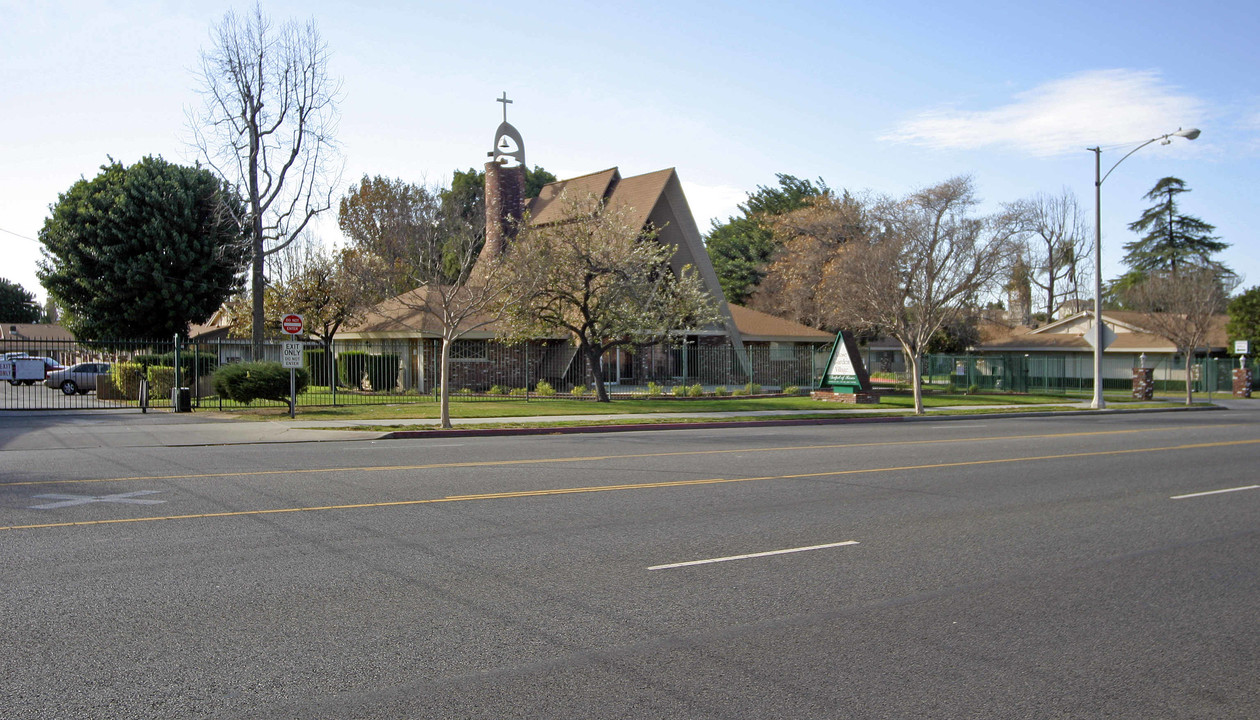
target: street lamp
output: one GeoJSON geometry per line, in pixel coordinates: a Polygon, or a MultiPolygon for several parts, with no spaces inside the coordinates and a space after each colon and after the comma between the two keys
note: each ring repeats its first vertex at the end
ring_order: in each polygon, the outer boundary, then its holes
{"type": "Polygon", "coordinates": [[[1139,150],[1157,141],[1164,145],[1170,144],[1173,137],[1182,137],[1192,141],[1200,136],[1200,130],[1196,128],[1180,130],[1153,138],[1135,147],[1112,166],[1105,174],[1101,174],[1101,147],[1086,148],[1095,153],[1095,259],[1093,350],[1094,389],[1091,409],[1104,409],[1102,368],[1103,350],[1102,312],[1101,247],[1101,185],[1120,163],[1139,150]]]}

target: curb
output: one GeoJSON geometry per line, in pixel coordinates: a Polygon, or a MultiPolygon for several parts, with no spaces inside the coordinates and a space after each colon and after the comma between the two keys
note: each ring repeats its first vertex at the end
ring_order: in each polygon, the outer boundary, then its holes
{"type": "Polygon", "coordinates": [[[386,433],[378,439],[419,439],[485,436],[523,436],[653,431],[659,430],[713,429],[734,428],[917,422],[943,422],[993,417],[1008,418],[1057,417],[1109,414],[1133,414],[1227,410],[1220,406],[1208,406],[1106,410],[1081,410],[1050,412],[1026,412],[932,416],[849,417],[734,421],[654,423],[550,427],[543,426],[518,428],[404,430],[386,433]]]}

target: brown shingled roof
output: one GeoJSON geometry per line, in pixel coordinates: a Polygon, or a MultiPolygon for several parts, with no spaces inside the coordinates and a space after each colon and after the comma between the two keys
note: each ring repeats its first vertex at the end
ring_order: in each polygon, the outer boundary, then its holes
{"type": "MultiPolygon", "coordinates": [[[[980,343],[979,349],[987,351],[1014,351],[1028,349],[1041,349],[1088,350],[1092,347],[1081,334],[1050,332],[1045,331],[1083,316],[1092,316],[1091,312],[1086,311],[1029,332],[1026,328],[1015,328],[1008,336],[987,338],[980,343]]],[[[1177,351],[1172,343],[1156,334],[1142,331],[1149,328],[1151,314],[1131,311],[1103,311],[1104,321],[1137,330],[1117,332],[1113,341],[1108,347],[1108,351],[1142,350],[1177,351]]],[[[1209,347],[1226,348],[1228,339],[1225,329],[1228,317],[1224,315],[1214,316],[1207,340],[1209,347]]]]}
{"type": "MultiPolygon", "coordinates": [[[[369,310],[362,321],[340,331],[338,335],[362,334],[367,335],[387,335],[402,334],[409,335],[442,336],[442,325],[434,315],[424,309],[426,297],[430,292],[436,292],[435,288],[421,287],[380,302],[369,310]]],[[[486,326],[473,334],[479,336],[493,335],[494,330],[493,326],[486,326]]],[[[470,318],[469,325],[476,324],[479,320],[470,318]]]]}
{"type": "Polygon", "coordinates": [[[634,211],[627,219],[635,226],[644,226],[675,171],[671,168],[626,178],[621,177],[616,167],[599,172],[547,184],[542,189],[538,197],[529,201],[527,208],[531,224],[542,225],[564,221],[562,206],[555,201],[565,192],[572,198],[583,198],[590,195],[603,199],[610,208],[627,208],[634,211]]]}
{"type": "Polygon", "coordinates": [[[616,184],[608,198],[608,206],[615,209],[626,208],[634,211],[628,215],[628,220],[636,227],[644,226],[664,191],[668,182],[675,173],[673,167],[663,170],[622,179],[616,184]]]}
{"type": "Polygon", "coordinates": [[[728,303],[731,314],[739,331],[745,340],[762,341],[829,342],[835,340],[835,335],[812,328],[762,312],[734,304],[728,303]]]}
{"type": "Polygon", "coordinates": [[[583,198],[591,194],[600,198],[607,198],[612,188],[621,178],[616,167],[570,179],[557,181],[544,186],[537,197],[529,200],[526,209],[530,217],[531,223],[540,225],[563,221],[562,206],[555,202],[564,192],[568,191],[571,197],[583,198]]]}
{"type": "Polygon", "coordinates": [[[68,341],[76,339],[68,329],[58,324],[34,323],[15,323],[5,322],[0,325],[0,339],[13,341],[28,340],[47,340],[68,341]]]}

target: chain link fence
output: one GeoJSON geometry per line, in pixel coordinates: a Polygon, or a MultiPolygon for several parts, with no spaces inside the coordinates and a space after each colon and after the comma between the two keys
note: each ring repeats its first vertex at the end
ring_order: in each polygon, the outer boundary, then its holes
{"type": "MultiPolygon", "coordinates": [[[[1023,354],[1008,353],[985,355],[925,355],[923,380],[926,384],[967,390],[973,387],[981,391],[1045,394],[1087,394],[1093,391],[1093,357],[1087,354],[1023,354]]],[[[1196,358],[1187,369],[1183,356],[1154,355],[1145,357],[1145,365],[1154,370],[1155,392],[1184,395],[1188,376],[1193,393],[1232,393],[1233,369],[1240,367],[1237,358],[1196,358]]],[[[1103,387],[1105,391],[1130,391],[1132,387],[1132,370],[1144,362],[1142,356],[1134,355],[1103,356],[1103,387]]],[[[1254,384],[1260,364],[1253,359],[1250,363],[1254,384]]]]}

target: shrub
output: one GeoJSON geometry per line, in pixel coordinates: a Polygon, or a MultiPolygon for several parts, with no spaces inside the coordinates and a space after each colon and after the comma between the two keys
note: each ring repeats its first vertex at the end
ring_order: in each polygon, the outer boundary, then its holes
{"type": "MultiPolygon", "coordinates": [[[[247,404],[256,399],[274,400],[287,403],[289,399],[289,371],[279,363],[271,362],[244,362],[222,366],[215,373],[213,383],[215,391],[222,397],[247,404]]],[[[305,368],[300,368],[295,371],[296,390],[301,393],[309,384],[310,375],[305,368]]]]}
{"type": "Polygon", "coordinates": [[[750,382],[744,388],[744,394],[749,395],[753,395],[762,393],[762,386],[756,383],[750,382]]]}
{"type": "Polygon", "coordinates": [[[704,394],[703,386],[701,384],[697,383],[686,388],[686,395],[689,397],[702,397],[704,394]]]}
{"type": "Polygon", "coordinates": [[[471,388],[464,387],[457,390],[454,394],[467,396],[474,394],[471,388]]]}
{"type": "Polygon", "coordinates": [[[116,362],[111,364],[109,376],[114,387],[125,399],[138,399],[139,393],[141,374],[144,366],[138,362],[116,362]]]}
{"type": "Polygon", "coordinates": [[[361,351],[347,351],[339,354],[337,362],[342,381],[345,385],[355,388],[363,388],[365,378],[372,391],[387,392],[396,388],[400,356],[394,353],[372,354],[361,351]]]}
{"type": "Polygon", "coordinates": [[[535,392],[540,396],[552,396],[556,395],[556,390],[550,383],[544,380],[537,381],[535,388],[535,392]]]}
{"type": "Polygon", "coordinates": [[[793,396],[800,394],[800,390],[799,386],[794,385],[790,385],[783,388],[782,391],[783,394],[793,396]]]}
{"type": "Polygon", "coordinates": [[[149,396],[151,400],[162,398],[169,398],[175,382],[175,368],[171,366],[152,366],[147,369],[147,377],[149,385],[149,396]]]}
{"type": "Polygon", "coordinates": [[[731,395],[731,391],[724,386],[717,386],[714,391],[715,396],[723,397],[731,395]]]}
{"type": "Polygon", "coordinates": [[[400,355],[393,353],[385,353],[377,355],[369,355],[367,359],[367,372],[372,391],[377,392],[388,392],[394,389],[398,383],[398,372],[400,364],[400,355]]]}
{"type": "MultiPolygon", "coordinates": [[[[186,378],[190,376],[207,376],[213,373],[218,365],[218,358],[216,354],[211,352],[195,352],[191,350],[179,352],[181,372],[181,381],[186,385],[191,383],[186,378]]],[[[175,351],[158,354],[136,354],[131,361],[148,368],[154,366],[169,367],[173,368],[175,364],[175,351]]]]}
{"type": "Polygon", "coordinates": [[[654,382],[649,381],[647,385],[647,395],[650,397],[658,397],[662,395],[664,391],[664,387],[654,382]]]}
{"type": "Polygon", "coordinates": [[[970,395],[974,395],[979,394],[980,388],[978,384],[973,384],[968,387],[967,393],[970,395]]]}
{"type": "Polygon", "coordinates": [[[168,364],[162,361],[162,354],[150,353],[138,353],[133,356],[132,361],[146,368],[150,366],[168,364]]]}
{"type": "Polygon", "coordinates": [[[956,393],[957,389],[955,384],[952,380],[946,385],[945,392],[951,394],[956,393]]]}
{"type": "Polygon", "coordinates": [[[512,388],[508,393],[509,396],[516,397],[528,397],[528,390],[525,388],[512,388]]]}
{"type": "MultiPolygon", "coordinates": [[[[181,351],[179,355],[181,371],[181,382],[186,386],[191,385],[190,377],[210,376],[218,366],[218,358],[215,353],[207,352],[181,351]]],[[[160,355],[158,365],[174,367],[175,363],[174,351],[160,355]]]]}
{"type": "Polygon", "coordinates": [[[587,388],[582,385],[576,385],[571,389],[570,394],[575,397],[581,397],[587,394],[587,388]]]}
{"type": "Polygon", "coordinates": [[[491,386],[488,391],[488,394],[497,395],[503,395],[507,394],[508,390],[506,387],[502,386],[496,384],[491,386]]]}
{"type": "Polygon", "coordinates": [[[336,377],[336,372],[330,373],[328,357],[323,348],[311,348],[303,350],[303,364],[310,374],[312,385],[330,387],[332,382],[330,377],[336,377]]]}
{"type": "Polygon", "coordinates": [[[366,374],[365,370],[367,353],[360,351],[347,351],[339,353],[337,362],[340,375],[340,382],[346,386],[357,389],[361,388],[366,374]]]}

